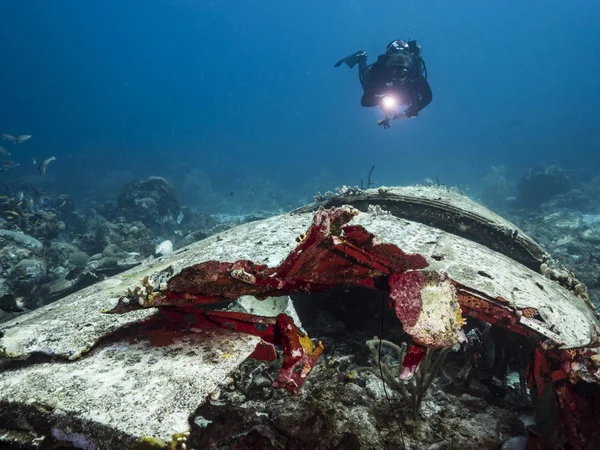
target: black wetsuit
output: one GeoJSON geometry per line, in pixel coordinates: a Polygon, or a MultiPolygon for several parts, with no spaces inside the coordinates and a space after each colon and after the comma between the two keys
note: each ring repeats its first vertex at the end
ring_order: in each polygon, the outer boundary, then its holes
{"type": "Polygon", "coordinates": [[[378,106],[380,101],[379,95],[389,93],[393,93],[399,96],[403,104],[409,105],[405,112],[406,116],[411,117],[415,116],[432,101],[432,92],[428,82],[423,73],[416,74],[411,80],[404,82],[398,82],[393,80],[391,72],[387,65],[388,54],[384,54],[379,56],[376,62],[370,65],[366,64],[366,58],[359,60],[359,78],[364,91],[361,101],[362,106],[367,107],[378,106]]]}

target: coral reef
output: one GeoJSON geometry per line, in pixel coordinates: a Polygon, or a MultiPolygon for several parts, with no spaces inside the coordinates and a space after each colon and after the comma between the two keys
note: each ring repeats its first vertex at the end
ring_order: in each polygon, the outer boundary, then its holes
{"type": "Polygon", "coordinates": [[[177,196],[172,186],[163,177],[150,177],[146,180],[132,182],[126,185],[122,192],[118,195],[117,203],[123,215],[127,221],[138,220],[159,234],[163,233],[174,227],[181,209],[177,196]]]}
{"type": "Polygon", "coordinates": [[[408,404],[412,412],[413,419],[418,419],[422,402],[432,383],[438,375],[440,367],[451,347],[436,349],[430,349],[417,370],[413,378],[406,382],[400,379],[402,365],[407,349],[407,344],[396,345],[392,342],[375,337],[365,342],[376,365],[367,368],[374,374],[379,377],[394,391],[400,394],[404,402],[408,404]]]}
{"type": "Polygon", "coordinates": [[[492,209],[497,210],[504,209],[506,205],[509,191],[506,176],[506,167],[502,165],[497,166],[492,166],[489,171],[485,176],[483,180],[483,186],[481,190],[480,197],[483,204],[492,209]]]}
{"type": "Polygon", "coordinates": [[[75,236],[73,242],[80,249],[90,255],[94,255],[99,253],[103,253],[106,247],[112,244],[116,245],[125,251],[134,252],[138,252],[149,257],[154,251],[154,241],[153,236],[150,231],[142,222],[136,221],[128,222],[121,216],[115,218],[112,221],[97,213],[90,212],[87,222],[86,232],[75,236]]]}
{"type": "Polygon", "coordinates": [[[517,196],[516,201],[518,206],[526,208],[536,207],[558,195],[567,193],[571,187],[571,182],[562,168],[556,165],[541,164],[531,169],[521,177],[517,183],[517,196]]]}
{"type": "Polygon", "coordinates": [[[0,321],[6,320],[15,314],[42,306],[77,290],[139,264],[145,258],[154,256],[155,245],[169,238],[179,248],[249,219],[233,217],[222,220],[180,204],[174,189],[164,178],[150,177],[145,180],[134,181],[125,185],[116,202],[111,201],[77,208],[73,198],[64,194],[55,195],[44,192],[31,184],[15,182],[0,182],[0,321]]]}
{"type": "Polygon", "coordinates": [[[70,196],[62,194],[57,196],[49,196],[32,186],[19,183],[4,183],[0,188],[0,228],[24,233],[38,239],[56,239],[60,233],[66,230],[71,231],[81,225],[74,207],[74,201],[70,196]]]}
{"type": "MultiPolygon", "coordinates": [[[[3,275],[0,279],[0,298],[8,297],[13,298],[12,307],[17,297],[30,297],[46,276],[47,268],[44,258],[44,246],[39,240],[19,232],[4,230],[0,230],[0,271],[3,275]]],[[[31,301],[24,306],[32,307],[31,301]]]]}

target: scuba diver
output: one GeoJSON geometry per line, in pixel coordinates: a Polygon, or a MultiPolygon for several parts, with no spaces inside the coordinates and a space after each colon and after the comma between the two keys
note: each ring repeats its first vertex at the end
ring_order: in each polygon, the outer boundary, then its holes
{"type": "Polygon", "coordinates": [[[421,57],[421,45],[415,40],[395,40],[386,46],[386,53],[378,56],[377,62],[367,65],[367,52],[359,51],[337,62],[333,67],[338,67],[344,63],[351,68],[358,64],[359,68],[359,79],[364,92],[360,102],[363,107],[379,106],[385,112],[385,118],[377,122],[386,129],[390,127],[390,120],[396,120],[416,117],[420,111],[432,101],[432,92],[427,79],[427,71],[424,61],[421,57]],[[402,105],[409,105],[403,113],[399,110],[402,105]]]}

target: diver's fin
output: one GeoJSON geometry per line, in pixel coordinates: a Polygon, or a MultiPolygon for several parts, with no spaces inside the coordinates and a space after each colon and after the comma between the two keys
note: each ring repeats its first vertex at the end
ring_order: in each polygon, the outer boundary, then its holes
{"type": "Polygon", "coordinates": [[[366,59],[367,55],[366,52],[362,51],[355,52],[355,53],[340,60],[334,65],[334,67],[338,67],[343,63],[345,63],[349,68],[353,68],[359,61],[362,56],[366,59]]]}

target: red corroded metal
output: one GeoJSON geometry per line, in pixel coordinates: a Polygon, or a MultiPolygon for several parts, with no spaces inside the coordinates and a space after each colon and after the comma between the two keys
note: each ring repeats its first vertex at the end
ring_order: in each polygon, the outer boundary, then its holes
{"type": "Polygon", "coordinates": [[[520,314],[510,307],[497,299],[493,299],[481,293],[477,293],[467,289],[455,282],[458,300],[462,310],[465,315],[505,328],[525,336],[544,338],[539,333],[525,326],[520,323],[520,314]]]}
{"type": "Polygon", "coordinates": [[[284,357],[283,365],[274,384],[274,387],[282,387],[295,394],[296,394],[304,382],[320,356],[324,348],[320,341],[316,347],[308,337],[298,331],[290,317],[284,314],[280,314],[277,318],[278,332],[278,343],[282,346],[284,357]]]}
{"type": "Polygon", "coordinates": [[[241,332],[258,336],[268,342],[273,343],[274,339],[274,329],[276,322],[275,318],[268,318],[245,313],[224,311],[205,311],[199,308],[192,307],[184,308],[169,308],[165,307],[161,309],[162,314],[174,322],[186,323],[192,327],[201,328],[222,327],[241,332]]]}
{"type": "Polygon", "coordinates": [[[400,319],[402,323],[411,326],[415,325],[421,312],[422,306],[421,291],[429,282],[428,278],[423,272],[417,271],[403,273],[395,273],[391,275],[389,280],[390,292],[389,296],[390,300],[390,307],[395,309],[396,316],[400,319]]]}
{"type": "Polygon", "coordinates": [[[252,295],[258,298],[287,295],[301,291],[322,291],[337,285],[375,287],[375,279],[406,271],[425,268],[428,264],[422,255],[410,255],[393,245],[376,242],[375,236],[360,226],[345,226],[359,211],[347,207],[327,210],[322,209],[314,216],[313,223],[298,245],[278,267],[272,268],[243,259],[234,263],[210,261],[184,268],[180,273],[168,280],[165,295],[153,295],[151,299],[146,298],[141,304],[128,298],[122,298],[111,312],[120,313],[146,307],[158,307],[169,317],[189,323],[193,319],[197,325],[213,326],[219,324],[231,329],[260,336],[267,342],[281,344],[284,348],[284,362],[280,376],[276,384],[296,392],[315,363],[322,350],[321,343],[316,347],[291,324],[284,329],[279,327],[280,339],[274,338],[274,330],[281,321],[292,321],[284,315],[278,317],[276,324],[246,314],[214,311],[204,312],[196,306],[239,298],[244,295],[252,295]]]}
{"type": "Polygon", "coordinates": [[[571,446],[569,448],[576,450],[594,450],[599,448],[600,444],[600,417],[597,415],[600,408],[600,388],[597,384],[581,383],[573,384],[566,380],[554,383],[554,390],[558,400],[561,417],[560,422],[565,429],[565,433],[571,446]]]}
{"type": "Polygon", "coordinates": [[[305,379],[316,363],[323,350],[323,346],[320,342],[316,345],[303,333],[296,326],[290,317],[283,313],[274,318],[262,317],[240,312],[218,311],[204,311],[198,308],[189,308],[161,308],[162,313],[172,321],[185,323],[192,327],[204,328],[221,327],[261,337],[262,341],[257,346],[251,357],[258,359],[269,361],[276,359],[276,355],[273,344],[282,346],[284,354],[284,362],[274,386],[283,387],[296,394],[305,379]]]}
{"type": "Polygon", "coordinates": [[[223,327],[240,332],[261,337],[265,341],[271,343],[275,343],[275,331],[277,324],[276,318],[267,317],[263,317],[241,312],[217,311],[210,311],[205,313],[208,318],[213,322],[217,323],[223,327]]]}
{"type": "Polygon", "coordinates": [[[406,354],[402,363],[402,370],[400,375],[400,379],[407,380],[411,378],[417,370],[419,365],[427,353],[427,348],[420,345],[413,344],[408,347],[406,354]]]}
{"type": "Polygon", "coordinates": [[[254,351],[250,356],[250,358],[256,359],[264,361],[273,361],[277,359],[277,356],[275,348],[273,344],[264,341],[260,341],[254,351]]]}
{"type": "Polygon", "coordinates": [[[540,348],[536,348],[533,353],[532,363],[530,366],[528,380],[528,385],[530,389],[535,385],[540,398],[546,388],[546,384],[551,381],[551,372],[549,368],[546,352],[540,348]]]}
{"type": "MultiPolygon", "coordinates": [[[[588,450],[597,449],[600,442],[600,417],[598,413],[600,409],[600,385],[593,382],[574,382],[581,377],[581,368],[592,365],[588,351],[572,351],[546,350],[537,347],[534,351],[527,377],[529,388],[536,392],[538,399],[548,395],[548,391],[552,390],[556,397],[560,418],[558,423],[560,433],[568,443],[567,449],[576,450],[588,450]]],[[[544,448],[564,448],[561,446],[557,447],[553,443],[547,442],[544,448]]]]}
{"type": "MultiPolygon", "coordinates": [[[[249,314],[217,311],[203,311],[198,306],[251,295],[257,298],[286,295],[302,291],[317,292],[341,285],[374,288],[378,278],[389,279],[390,305],[404,324],[410,326],[416,323],[422,310],[421,290],[430,279],[424,270],[428,265],[423,255],[405,253],[394,245],[381,243],[360,225],[346,225],[358,211],[345,207],[336,209],[320,209],[306,235],[300,237],[298,245],[279,266],[273,268],[246,260],[231,262],[209,261],[186,268],[168,281],[166,291],[159,295],[154,294],[141,299],[122,298],[111,312],[120,313],[142,308],[157,307],[169,318],[196,327],[210,327],[221,326],[262,337],[261,341],[252,356],[267,360],[275,359],[274,344],[283,347],[284,361],[275,384],[296,394],[323,350],[321,343],[315,344],[294,325],[292,319],[283,313],[276,318],[257,317],[249,314]]],[[[598,419],[585,420],[581,414],[600,411],[600,361],[592,361],[595,356],[581,352],[551,350],[543,346],[535,350],[528,378],[530,387],[534,386],[540,395],[551,387],[559,399],[564,429],[573,449],[597,448],[586,445],[597,437],[600,443],[598,419]],[[592,386],[592,394],[587,397],[581,393],[581,385],[592,386]],[[575,384],[579,379],[587,382],[575,384]]],[[[521,316],[545,325],[534,308],[514,310],[503,297],[492,298],[453,282],[461,309],[464,314],[527,336],[548,342],[544,336],[521,323],[521,316]]],[[[428,350],[421,345],[411,345],[403,362],[403,376],[409,379],[428,350]]]]}
{"type": "Polygon", "coordinates": [[[111,312],[124,312],[145,307],[181,306],[186,307],[236,299],[244,295],[251,295],[259,298],[286,295],[302,291],[316,292],[326,290],[338,285],[359,286],[374,288],[374,279],[409,270],[422,269],[428,266],[424,256],[416,254],[407,254],[394,245],[377,243],[373,235],[360,226],[343,226],[358,212],[350,208],[322,210],[317,213],[309,230],[299,244],[278,267],[272,268],[243,259],[232,263],[226,262],[210,261],[187,267],[168,281],[165,295],[155,296],[141,306],[136,302],[120,300],[118,304],[111,312]]]}

